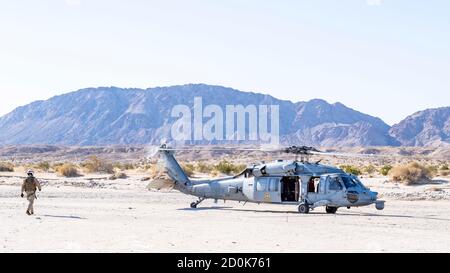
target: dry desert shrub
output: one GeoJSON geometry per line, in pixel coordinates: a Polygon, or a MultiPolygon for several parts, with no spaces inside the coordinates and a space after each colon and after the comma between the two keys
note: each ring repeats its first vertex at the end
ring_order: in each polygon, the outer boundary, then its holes
{"type": "Polygon", "coordinates": [[[439,168],[439,175],[442,176],[450,176],[450,170],[447,164],[448,163],[446,163],[442,164],[439,168]]]}
{"type": "Polygon", "coordinates": [[[76,177],[80,176],[78,169],[76,165],[71,163],[66,163],[57,167],[56,171],[60,176],[69,177],[76,177]]]}
{"type": "Polygon", "coordinates": [[[226,160],[223,160],[213,167],[218,172],[229,175],[232,174],[237,174],[245,170],[247,166],[242,164],[234,164],[226,160]]]}
{"type": "Polygon", "coordinates": [[[156,163],[142,162],[141,162],[137,164],[136,163],[135,168],[141,171],[146,171],[144,172],[148,171],[152,172],[152,168],[155,168],[156,163]]]}
{"type": "Polygon", "coordinates": [[[220,172],[214,169],[209,173],[210,176],[214,177],[218,177],[222,174],[220,172]]]}
{"type": "Polygon", "coordinates": [[[96,156],[90,156],[86,161],[82,163],[82,167],[86,169],[87,172],[92,173],[104,173],[113,174],[114,172],[114,167],[112,164],[105,161],[96,156]]]}
{"type": "Polygon", "coordinates": [[[200,162],[196,164],[188,163],[181,163],[181,167],[185,172],[187,176],[191,176],[195,173],[199,173],[214,176],[219,176],[220,174],[233,175],[237,174],[246,169],[246,165],[240,164],[235,164],[226,160],[223,160],[216,164],[209,164],[204,162],[200,162]]]}
{"type": "Polygon", "coordinates": [[[429,172],[431,175],[432,176],[437,176],[439,173],[439,166],[435,165],[431,165],[427,166],[427,168],[429,172]]]}
{"type": "Polygon", "coordinates": [[[149,164],[147,165],[146,165],[144,169],[149,171],[150,173],[150,177],[155,177],[161,174],[161,168],[157,165],[159,164],[149,164]]]}
{"type": "Polygon", "coordinates": [[[124,179],[128,178],[127,174],[122,172],[118,173],[116,173],[115,176],[119,179],[124,179]]]}
{"type": "Polygon", "coordinates": [[[153,164],[148,164],[148,168],[149,176],[143,178],[143,181],[147,181],[150,180],[152,181],[157,180],[161,180],[169,179],[169,177],[166,170],[165,169],[162,164],[158,163],[151,163],[153,164]]]}
{"type": "Polygon", "coordinates": [[[195,166],[194,168],[193,164],[187,163],[182,163],[181,166],[183,170],[187,176],[191,176],[193,175],[195,171],[195,166]]]}
{"type": "Polygon", "coordinates": [[[390,165],[383,165],[385,166],[381,167],[380,172],[383,176],[387,176],[392,168],[394,168],[390,165]]]}
{"type": "Polygon", "coordinates": [[[432,178],[432,174],[428,168],[422,165],[417,162],[413,162],[405,165],[399,165],[394,167],[390,170],[389,174],[393,181],[398,182],[405,183],[403,184],[409,185],[416,184],[423,181],[428,181],[432,178]]]}
{"type": "Polygon", "coordinates": [[[40,162],[34,165],[33,168],[39,170],[45,171],[49,171],[51,167],[50,163],[46,161],[42,161],[44,162],[40,162]]]}
{"type": "Polygon", "coordinates": [[[208,174],[212,172],[214,168],[214,166],[210,164],[203,162],[198,162],[195,167],[195,170],[199,172],[199,173],[208,174]]]}
{"type": "Polygon", "coordinates": [[[345,171],[345,172],[350,174],[357,175],[357,176],[362,174],[362,172],[358,167],[351,165],[341,165],[340,168],[345,171]]]}
{"type": "Polygon", "coordinates": [[[12,163],[6,162],[0,162],[0,172],[14,172],[14,165],[12,163]]]}
{"type": "Polygon", "coordinates": [[[125,173],[121,172],[117,173],[116,173],[109,177],[109,180],[124,179],[128,178],[128,177],[125,173]]]}
{"type": "Polygon", "coordinates": [[[133,170],[137,167],[132,163],[123,163],[117,162],[113,164],[113,168],[114,168],[118,169],[122,171],[129,170],[133,170]]]}
{"type": "Polygon", "coordinates": [[[363,168],[363,172],[370,175],[374,174],[377,170],[371,163],[370,165],[368,165],[364,167],[363,168]]]}

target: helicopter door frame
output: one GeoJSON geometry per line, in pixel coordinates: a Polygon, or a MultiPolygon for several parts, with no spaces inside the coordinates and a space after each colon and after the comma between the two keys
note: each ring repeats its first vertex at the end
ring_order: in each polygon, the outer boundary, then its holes
{"type": "Polygon", "coordinates": [[[302,186],[301,179],[299,176],[283,176],[280,182],[281,182],[280,193],[281,202],[284,203],[298,203],[300,199],[301,187],[302,186]],[[289,187],[288,196],[286,196],[285,188],[286,184],[292,183],[293,181],[291,180],[294,180],[294,185],[290,185],[289,187]],[[292,181],[287,181],[284,179],[288,179],[292,181]],[[290,200],[286,200],[286,198],[288,199],[290,200]]]}

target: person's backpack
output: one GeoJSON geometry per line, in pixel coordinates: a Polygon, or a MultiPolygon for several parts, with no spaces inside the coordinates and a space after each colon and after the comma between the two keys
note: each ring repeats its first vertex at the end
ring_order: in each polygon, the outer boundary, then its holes
{"type": "Polygon", "coordinates": [[[35,182],[35,178],[33,177],[27,177],[26,180],[26,190],[29,190],[36,191],[36,184],[33,182],[35,182]]]}

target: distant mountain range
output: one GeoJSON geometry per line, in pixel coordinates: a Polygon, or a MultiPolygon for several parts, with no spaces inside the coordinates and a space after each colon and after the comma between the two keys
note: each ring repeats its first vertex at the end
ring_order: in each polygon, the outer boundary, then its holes
{"type": "MultiPolygon", "coordinates": [[[[0,145],[17,144],[94,145],[132,144],[159,144],[162,139],[171,140],[170,131],[176,119],[171,117],[172,107],[181,104],[193,106],[195,97],[202,97],[204,105],[220,105],[224,110],[226,105],[280,105],[280,137],[283,144],[322,146],[397,146],[402,145],[411,146],[446,145],[450,144],[450,107],[425,110],[412,115],[401,122],[391,127],[380,119],[354,110],[340,103],[330,104],[323,100],[317,99],[306,102],[293,102],[277,99],[272,96],[248,92],[243,92],[229,88],[200,84],[142,89],[124,89],[112,87],[89,88],[51,98],[45,101],[37,101],[25,106],[19,107],[12,112],[0,118],[0,145]]],[[[200,144],[209,144],[202,140],[200,144]]]]}
{"type": "Polygon", "coordinates": [[[424,110],[409,116],[398,124],[394,125],[390,130],[390,135],[400,142],[401,145],[406,146],[435,146],[440,145],[443,143],[450,143],[450,107],[443,107],[441,108],[424,110]]]}

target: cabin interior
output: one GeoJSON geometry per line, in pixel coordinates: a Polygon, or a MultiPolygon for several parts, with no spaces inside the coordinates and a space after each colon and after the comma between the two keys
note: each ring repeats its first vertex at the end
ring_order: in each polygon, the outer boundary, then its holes
{"type": "MultiPolygon", "coordinates": [[[[298,202],[300,197],[300,178],[297,176],[287,176],[282,178],[281,183],[281,198],[282,202],[298,202]]],[[[319,187],[320,177],[311,177],[308,183],[308,193],[319,193],[319,187]]]]}
{"type": "Polygon", "coordinates": [[[281,183],[281,187],[282,191],[281,194],[281,198],[282,202],[297,202],[299,201],[300,193],[300,181],[298,176],[287,176],[282,178],[281,183]]]}

